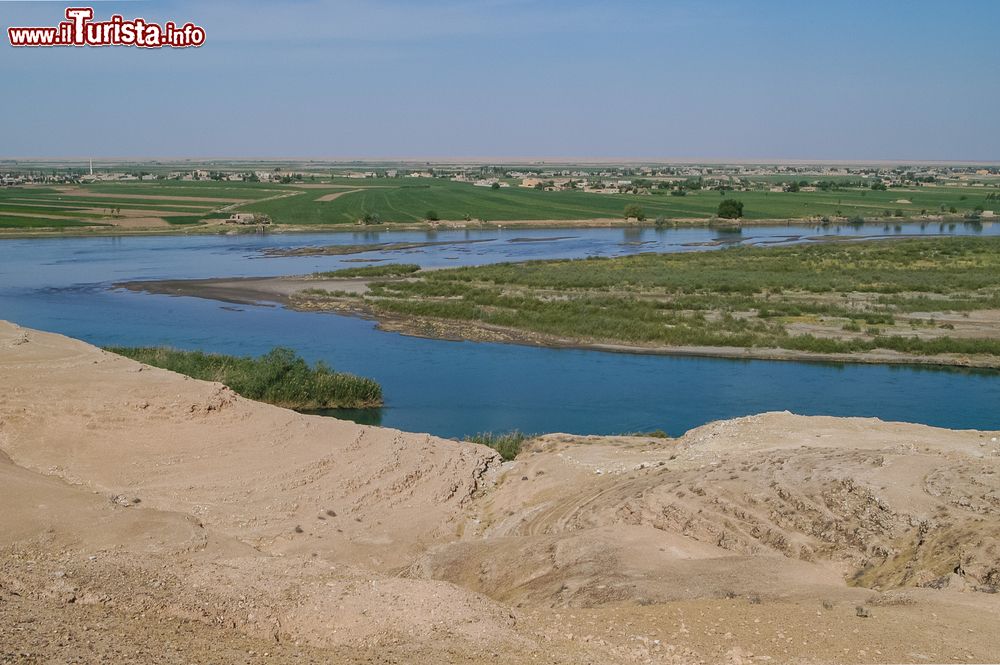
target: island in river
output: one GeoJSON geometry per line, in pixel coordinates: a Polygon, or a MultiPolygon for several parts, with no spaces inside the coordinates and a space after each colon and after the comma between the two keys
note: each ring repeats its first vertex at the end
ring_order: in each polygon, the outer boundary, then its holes
{"type": "Polygon", "coordinates": [[[611,351],[748,358],[943,365],[1000,368],[1000,239],[991,238],[947,238],[805,244],[783,247],[736,247],[718,251],[513,263],[438,270],[399,270],[395,275],[391,264],[306,275],[267,278],[146,281],[119,284],[129,289],[246,303],[277,302],[299,310],[342,312],[375,318],[383,329],[427,337],[592,348],[611,351]]]}

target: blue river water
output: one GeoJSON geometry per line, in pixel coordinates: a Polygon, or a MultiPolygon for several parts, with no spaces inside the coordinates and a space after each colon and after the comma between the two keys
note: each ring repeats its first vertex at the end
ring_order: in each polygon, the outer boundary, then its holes
{"type": "Polygon", "coordinates": [[[145,294],[112,288],[113,283],[127,280],[292,274],[360,265],[379,260],[447,266],[543,258],[622,255],[640,252],[699,251],[732,244],[781,244],[830,235],[842,237],[960,234],[1000,235],[1000,224],[940,226],[936,224],[851,227],[801,225],[745,228],[741,233],[704,229],[509,229],[468,231],[17,239],[0,241],[0,318],[105,345],[161,345],[238,354],[260,354],[278,345],[291,347],[310,360],[323,359],[335,368],[375,378],[384,386],[385,408],[346,415],[400,429],[458,437],[480,431],[518,429],[530,432],[614,433],[662,429],[674,435],[716,419],[786,409],[796,413],[876,417],[958,428],[1000,428],[1000,373],[877,365],[847,365],[656,356],[421,339],[378,331],[371,321],[325,313],[299,313],[276,306],[237,306],[204,299],[145,294]],[[267,258],[261,252],[266,248],[391,242],[440,243],[432,246],[346,255],[267,258]]]}

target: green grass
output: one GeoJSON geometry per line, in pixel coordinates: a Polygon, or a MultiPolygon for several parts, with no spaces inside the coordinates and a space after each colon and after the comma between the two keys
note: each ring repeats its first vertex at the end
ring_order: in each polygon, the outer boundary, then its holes
{"type": "Polygon", "coordinates": [[[415,264],[390,264],[341,269],[332,271],[320,272],[314,273],[314,276],[325,278],[348,278],[381,277],[400,276],[415,273],[421,269],[419,265],[415,264]]]}
{"type": "Polygon", "coordinates": [[[646,346],[713,346],[775,348],[824,353],[851,353],[885,349],[921,355],[947,353],[1000,355],[1000,334],[952,337],[942,328],[932,337],[900,332],[915,312],[962,312],[1000,308],[1000,238],[944,238],[880,242],[816,244],[777,248],[733,248],[720,251],[502,264],[424,272],[413,279],[372,283],[365,301],[374,312],[409,317],[427,317],[497,326],[566,339],[646,346]],[[815,334],[795,333],[790,324],[820,325],[831,330],[815,334]]]}
{"type": "Polygon", "coordinates": [[[222,181],[188,181],[165,180],[161,181],[144,181],[109,183],[96,183],[84,185],[85,190],[102,193],[140,195],[155,198],[159,196],[173,196],[242,199],[257,199],[275,195],[287,191],[289,187],[262,183],[253,183],[222,181]]]}
{"type": "Polygon", "coordinates": [[[63,219],[51,219],[35,217],[25,217],[0,215],[0,228],[10,228],[39,229],[49,228],[58,229],[93,226],[105,226],[108,224],[103,224],[93,221],[83,221],[63,219]]]}
{"type": "Polygon", "coordinates": [[[24,205],[9,203],[0,203],[0,213],[19,215],[28,215],[32,216],[37,215],[51,215],[59,217],[92,219],[96,217],[93,213],[81,211],[82,206],[67,206],[63,207],[39,205],[24,205]]]}
{"type": "Polygon", "coordinates": [[[382,405],[382,390],[378,383],[371,379],[334,371],[320,361],[311,367],[290,349],[278,348],[259,358],[209,354],[198,351],[183,351],[160,347],[108,347],[108,351],[154,366],[170,370],[198,379],[223,383],[237,393],[248,398],[292,409],[367,408],[382,405]]]}
{"type": "Polygon", "coordinates": [[[514,431],[503,433],[485,432],[472,435],[465,438],[466,441],[487,446],[497,451],[505,461],[509,461],[514,459],[520,452],[524,443],[534,437],[515,430],[514,431]]]}

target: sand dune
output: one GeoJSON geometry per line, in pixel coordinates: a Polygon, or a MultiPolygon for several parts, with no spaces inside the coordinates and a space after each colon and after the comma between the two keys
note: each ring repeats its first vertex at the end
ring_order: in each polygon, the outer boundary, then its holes
{"type": "Polygon", "coordinates": [[[772,662],[989,662],[1000,653],[1000,594],[1000,446],[997,432],[953,431],[866,419],[811,418],[775,413],[710,424],[675,440],[547,435],[508,464],[485,447],[296,413],[243,399],[224,387],[141,365],[66,337],[0,324],[0,662],[373,662],[586,662],[603,663],[772,662]]]}

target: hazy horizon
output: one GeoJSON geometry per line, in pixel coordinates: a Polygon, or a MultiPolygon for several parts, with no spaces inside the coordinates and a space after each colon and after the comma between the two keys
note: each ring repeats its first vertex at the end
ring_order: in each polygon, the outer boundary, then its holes
{"type": "MultiPolygon", "coordinates": [[[[999,3],[971,0],[946,6],[933,2],[874,4],[850,1],[816,7],[775,0],[753,4],[637,1],[611,4],[588,1],[535,3],[516,0],[406,2],[385,0],[361,3],[302,0],[287,3],[162,1],[92,3],[99,21],[115,13],[157,21],[191,21],[206,28],[207,43],[198,49],[74,48],[11,48],[4,33],[0,64],[6,95],[0,110],[0,158],[213,159],[359,161],[612,161],[751,163],[995,163],[1000,161],[1000,138],[993,119],[1000,97],[999,3]]],[[[57,25],[70,2],[0,2],[3,27],[57,25]]]]}

